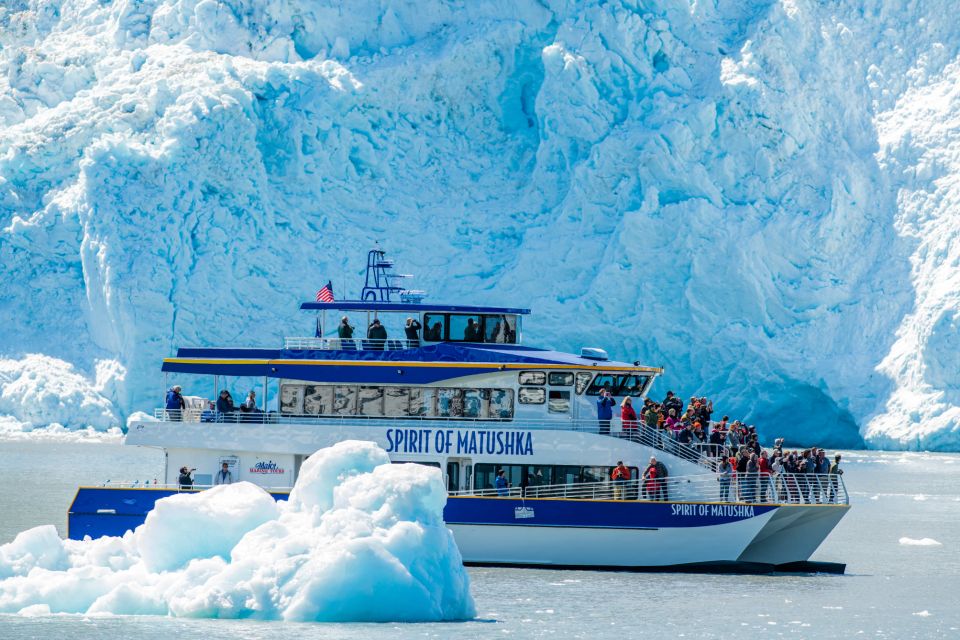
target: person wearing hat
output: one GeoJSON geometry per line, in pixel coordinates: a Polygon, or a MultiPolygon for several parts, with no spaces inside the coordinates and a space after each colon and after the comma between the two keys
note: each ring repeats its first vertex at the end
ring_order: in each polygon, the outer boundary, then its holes
{"type": "Polygon", "coordinates": [[[185,408],[185,401],[181,393],[181,385],[175,385],[168,390],[166,397],[166,402],[165,406],[169,419],[173,421],[181,421],[183,417],[183,411],[185,408]]]}
{"type": "Polygon", "coordinates": [[[371,324],[368,328],[367,337],[370,341],[368,348],[372,350],[383,350],[384,348],[387,337],[387,332],[378,318],[374,318],[371,324]]]}
{"type": "Polygon", "coordinates": [[[405,334],[407,341],[407,347],[419,347],[419,333],[422,327],[421,323],[417,320],[411,317],[407,317],[405,325],[405,334]]]}
{"type": "Polygon", "coordinates": [[[344,339],[351,339],[353,335],[354,328],[350,325],[347,316],[343,316],[340,324],[338,327],[338,334],[339,338],[344,339]]]}
{"type": "Polygon", "coordinates": [[[192,488],[193,484],[193,479],[191,476],[192,472],[196,469],[191,469],[185,466],[181,467],[178,482],[181,489],[188,489],[192,488]]]}

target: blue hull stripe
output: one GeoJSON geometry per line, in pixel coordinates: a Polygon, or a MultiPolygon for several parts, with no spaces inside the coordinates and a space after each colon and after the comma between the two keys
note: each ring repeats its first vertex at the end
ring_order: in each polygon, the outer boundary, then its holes
{"type": "MultiPolygon", "coordinates": [[[[774,505],[725,505],[693,503],[689,504],[629,501],[592,501],[479,497],[449,497],[444,512],[446,524],[587,528],[606,528],[647,530],[666,528],[670,529],[719,525],[756,517],[776,509],[774,505]]],[[[70,509],[68,517],[68,537],[79,540],[88,535],[94,538],[106,535],[117,536],[142,524],[157,500],[178,492],[167,489],[128,489],[100,487],[79,489],[70,509]]],[[[277,500],[285,500],[289,495],[285,493],[271,493],[277,500]]]]}

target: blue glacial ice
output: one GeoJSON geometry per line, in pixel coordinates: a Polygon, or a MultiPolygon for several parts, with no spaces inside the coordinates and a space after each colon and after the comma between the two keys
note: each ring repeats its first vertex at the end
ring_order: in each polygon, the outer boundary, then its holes
{"type": "Polygon", "coordinates": [[[950,2],[769,0],[629,2],[378,0],[14,0],[0,7],[0,263],[5,278],[0,306],[0,411],[16,426],[50,422],[103,429],[159,401],[158,362],[178,345],[278,345],[280,337],[312,331],[293,309],[331,277],[338,294],[357,292],[364,251],[378,238],[435,299],[530,305],[536,313],[525,334],[538,344],[564,349],[601,345],[620,358],[666,366],[666,378],[656,389],[711,395],[728,414],[755,422],[767,439],[783,434],[798,442],[955,450],[960,446],[960,369],[957,365],[960,316],[960,180],[960,34],[950,2]],[[82,411],[41,410],[9,389],[40,357],[48,368],[41,381],[77,374],[91,398],[82,411]]]}
{"type": "Polygon", "coordinates": [[[447,494],[439,470],[419,465],[390,465],[387,453],[370,442],[346,441],[313,454],[305,463],[288,502],[277,502],[261,488],[246,482],[220,486],[195,494],[179,494],[159,500],[143,525],[123,536],[80,541],[60,539],[53,525],[31,528],[0,548],[0,614],[66,614],[160,615],[199,618],[241,618],[296,621],[446,621],[471,619],[475,614],[468,577],[452,535],[441,518],[447,494]]]}

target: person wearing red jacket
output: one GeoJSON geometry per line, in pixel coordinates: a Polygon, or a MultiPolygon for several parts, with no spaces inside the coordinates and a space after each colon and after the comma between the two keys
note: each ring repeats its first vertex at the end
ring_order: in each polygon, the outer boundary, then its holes
{"type": "Polygon", "coordinates": [[[758,462],[759,472],[760,496],[760,502],[767,502],[767,497],[770,484],[771,468],[766,449],[762,451],[758,462]]]}
{"type": "Polygon", "coordinates": [[[632,401],[629,395],[623,399],[621,406],[621,427],[623,431],[635,431],[637,428],[638,417],[632,405],[632,401]]]}
{"type": "Polygon", "coordinates": [[[629,468],[625,466],[622,461],[618,461],[616,466],[610,475],[613,482],[614,500],[622,500],[626,499],[624,489],[626,484],[631,478],[631,473],[629,468]]]}

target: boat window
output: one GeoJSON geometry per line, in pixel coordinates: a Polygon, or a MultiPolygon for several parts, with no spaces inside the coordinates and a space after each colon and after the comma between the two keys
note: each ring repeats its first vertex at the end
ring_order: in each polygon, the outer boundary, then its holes
{"type": "Polygon", "coordinates": [[[620,395],[641,396],[650,376],[627,375],[622,377],[620,395]]]}
{"type": "Polygon", "coordinates": [[[549,384],[553,386],[569,386],[573,385],[574,377],[572,373],[566,372],[550,372],[548,378],[549,384]]]}
{"type": "Polygon", "coordinates": [[[607,467],[583,467],[581,474],[581,482],[585,483],[604,482],[609,476],[607,472],[607,467]]]}
{"type": "Polygon", "coordinates": [[[446,316],[443,314],[425,314],[423,325],[423,339],[426,341],[440,342],[446,339],[445,329],[446,325],[446,316]]]}
{"type": "Polygon", "coordinates": [[[528,467],[528,477],[527,484],[531,487],[535,487],[554,484],[553,477],[553,472],[554,468],[552,466],[538,465],[528,467]]]}
{"type": "Polygon", "coordinates": [[[334,390],[332,386],[307,385],[304,390],[303,413],[310,415],[328,415],[333,414],[333,404],[334,390]]]}
{"type": "Polygon", "coordinates": [[[575,390],[578,395],[582,394],[588,386],[592,378],[592,374],[587,372],[577,372],[576,377],[575,390]]]}
{"type": "Polygon", "coordinates": [[[480,390],[469,389],[463,391],[463,417],[473,418],[477,418],[481,417],[482,395],[480,390]]]}
{"type": "Polygon", "coordinates": [[[513,390],[507,389],[493,389],[488,391],[490,395],[489,404],[489,410],[486,417],[490,418],[505,419],[509,419],[513,417],[513,390]]]}
{"type": "Polygon", "coordinates": [[[358,414],[365,416],[384,416],[384,389],[381,387],[360,387],[358,397],[358,414]]]}
{"type": "Polygon", "coordinates": [[[452,492],[459,491],[460,487],[460,472],[459,474],[460,464],[457,462],[447,462],[447,479],[448,491],[452,492]]]}
{"type": "Polygon", "coordinates": [[[333,414],[342,415],[352,415],[355,409],[357,394],[357,387],[351,386],[334,386],[333,414]]]}
{"type": "Polygon", "coordinates": [[[548,413],[569,413],[570,407],[570,391],[552,390],[552,388],[549,392],[548,413]]]}
{"type": "Polygon", "coordinates": [[[523,482],[526,467],[522,465],[475,464],[474,473],[474,489],[479,490],[489,490],[495,488],[496,471],[503,468],[505,477],[508,482],[510,487],[520,487],[527,484],[523,482]]]}
{"type": "Polygon", "coordinates": [[[516,341],[516,316],[511,314],[507,315],[485,315],[483,318],[483,341],[489,343],[514,344],[516,341]]]}
{"type": "Polygon", "coordinates": [[[406,415],[413,416],[427,416],[428,399],[425,390],[421,388],[411,388],[409,391],[409,402],[406,415]]]}
{"type": "Polygon", "coordinates": [[[520,404],[544,404],[545,400],[545,390],[542,388],[533,388],[523,387],[518,390],[518,396],[520,404]]]}
{"type": "Polygon", "coordinates": [[[580,466],[561,465],[554,468],[555,484],[575,484],[580,482],[580,466]]]}
{"type": "Polygon", "coordinates": [[[519,373],[518,378],[520,385],[542,385],[546,383],[546,374],[541,371],[524,371],[519,373]]]}
{"type": "Polygon", "coordinates": [[[281,388],[280,409],[281,413],[288,414],[298,414],[302,413],[302,409],[303,385],[295,385],[283,384],[281,388]]]}
{"type": "Polygon", "coordinates": [[[600,389],[606,387],[611,394],[615,396],[640,396],[649,380],[649,376],[636,375],[632,374],[625,375],[609,374],[599,374],[594,378],[593,382],[586,391],[587,395],[598,395],[600,389]]]}
{"type": "Polygon", "coordinates": [[[464,413],[464,390],[460,389],[446,388],[436,389],[437,410],[436,415],[442,417],[463,417],[464,413]]]}
{"type": "Polygon", "coordinates": [[[409,389],[400,387],[386,387],[384,390],[384,415],[389,416],[401,416],[407,414],[409,403],[409,389]]]}
{"type": "Polygon", "coordinates": [[[483,331],[480,322],[480,315],[450,314],[448,318],[449,331],[448,334],[448,340],[462,342],[483,342],[483,331]]]}

